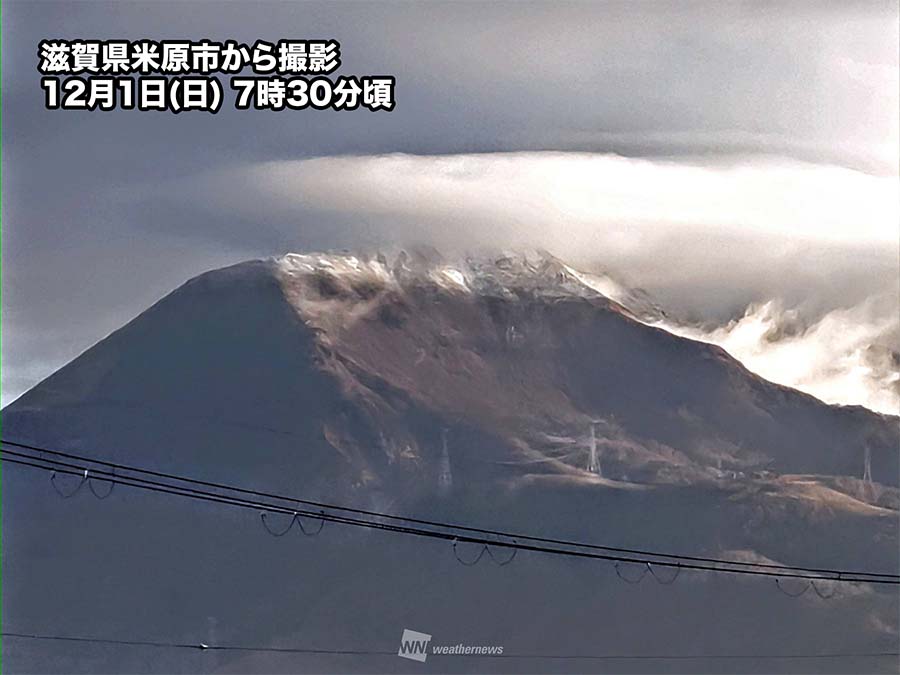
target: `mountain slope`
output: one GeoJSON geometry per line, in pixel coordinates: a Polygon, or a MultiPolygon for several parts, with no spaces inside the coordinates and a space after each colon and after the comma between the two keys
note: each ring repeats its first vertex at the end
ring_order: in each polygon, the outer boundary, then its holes
{"type": "MultiPolygon", "coordinates": [[[[898,420],[857,408],[838,408],[758,378],[717,347],[677,337],[641,323],[643,298],[622,294],[623,305],[600,292],[600,285],[552,258],[468,261],[452,266],[436,258],[361,259],[352,256],[292,255],[211,272],[193,279],[3,410],[4,437],[218,481],[413,515],[691,554],[753,555],[792,564],[897,570],[898,420]],[[602,475],[587,471],[592,429],[602,475]],[[867,447],[875,486],[859,482],[867,447]]],[[[301,547],[269,539],[252,517],[124,490],[110,501],[82,497],[57,503],[43,475],[4,467],[5,625],[26,629],[53,621],[60,632],[191,634],[209,640],[209,620],[231,642],[299,642],[393,645],[403,627],[528,648],[623,651],[629,626],[660,649],[742,651],[821,647],[823,634],[849,649],[897,647],[896,595],[873,587],[844,592],[830,604],[815,598],[789,602],[768,584],[686,575],[664,600],[652,586],[633,589],[579,565],[527,556],[508,569],[461,569],[442,546],[330,527],[326,539],[301,547]],[[576,618],[603,608],[613,602],[619,626],[599,635],[576,618]],[[752,630],[735,617],[721,622],[707,611],[726,613],[739,597],[752,630]],[[688,612],[700,634],[665,622],[665,612],[688,612]],[[783,634],[764,619],[776,610],[796,624],[783,634]],[[547,616],[529,618],[537,601],[549,608],[547,616]],[[131,606],[145,607],[145,621],[129,618],[131,606]],[[597,583],[596,595],[580,590],[597,583]]],[[[260,656],[190,664],[165,656],[157,670],[405,670],[405,661],[281,661],[260,656]]],[[[61,652],[25,651],[11,657],[24,670],[133,670],[143,657],[111,650],[72,662],[61,652]]],[[[437,670],[486,670],[487,664],[463,661],[432,663],[437,670]]],[[[798,664],[760,661],[751,670],[790,670],[798,664]]],[[[623,665],[574,662],[572,672],[623,665]]],[[[524,664],[509,661],[502,667],[520,673],[524,664]]],[[[721,672],[721,661],[695,666],[721,672]]],[[[534,662],[535,672],[557,668],[534,662]]]]}

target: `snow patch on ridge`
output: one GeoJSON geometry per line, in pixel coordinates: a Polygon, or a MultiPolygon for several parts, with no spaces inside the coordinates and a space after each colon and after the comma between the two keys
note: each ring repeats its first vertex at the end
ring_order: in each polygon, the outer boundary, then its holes
{"type": "Polygon", "coordinates": [[[409,285],[431,284],[447,292],[510,297],[521,291],[544,297],[578,297],[611,300],[637,316],[659,318],[663,313],[641,292],[630,289],[606,275],[588,274],[574,269],[546,252],[539,251],[532,254],[507,254],[492,258],[471,256],[449,263],[437,255],[410,255],[403,251],[390,260],[383,254],[367,257],[338,253],[288,254],[274,260],[282,276],[296,292],[292,300],[299,301],[298,310],[314,310],[313,295],[320,301],[339,298],[346,302],[367,301],[372,294],[390,290],[400,292],[409,285]],[[308,293],[300,289],[301,284],[316,292],[308,293]]]}
{"type": "Polygon", "coordinates": [[[410,287],[427,285],[450,294],[466,294],[514,299],[525,293],[537,298],[578,297],[594,300],[602,299],[633,318],[679,336],[719,345],[754,372],[773,382],[793,387],[833,404],[863,405],[875,411],[897,414],[900,410],[900,372],[895,344],[896,323],[874,322],[869,306],[834,312],[813,325],[798,328],[795,335],[780,326],[793,315],[774,302],[749,307],[744,317],[724,326],[703,329],[670,317],[645,291],[630,288],[605,274],[581,272],[544,251],[484,257],[469,256],[449,263],[434,250],[409,254],[402,251],[390,260],[383,254],[368,256],[339,253],[288,254],[274,260],[289,300],[305,320],[327,332],[364,314],[387,292],[401,299],[410,287]]]}

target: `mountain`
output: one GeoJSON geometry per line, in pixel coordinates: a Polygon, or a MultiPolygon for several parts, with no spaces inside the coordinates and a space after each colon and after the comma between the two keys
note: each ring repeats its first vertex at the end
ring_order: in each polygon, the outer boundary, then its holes
{"type": "MultiPolygon", "coordinates": [[[[897,572],[900,459],[899,420],[858,407],[835,407],[756,376],[717,346],[686,339],[647,324],[662,314],[647,296],[577,270],[546,254],[448,262],[432,252],[395,257],[310,254],[244,263],[193,279],[3,409],[4,438],[217,481],[394,513],[694,555],[741,556],[790,564],[897,572]],[[873,482],[860,480],[868,455],[873,482]]],[[[524,555],[507,567],[460,566],[446,545],[330,525],[319,539],[297,542],[270,538],[251,515],[125,489],[103,502],[84,495],[58,502],[43,473],[6,465],[3,472],[4,630],[261,644],[306,644],[396,650],[403,627],[433,634],[437,643],[505,644],[508,653],[893,651],[899,646],[896,592],[866,585],[843,588],[832,598],[782,596],[771,582],[690,573],[671,586],[625,584],[605,565],[524,555]]],[[[192,661],[160,650],[151,664],[142,648],[34,646],[4,643],[6,664],[17,670],[298,671],[405,671],[426,666],[392,656],[195,655],[192,661]]],[[[802,670],[811,664],[785,659],[628,662],[433,658],[429,670],[516,672],[802,670]]],[[[815,661],[815,670],[892,670],[896,659],[815,661]]]]}

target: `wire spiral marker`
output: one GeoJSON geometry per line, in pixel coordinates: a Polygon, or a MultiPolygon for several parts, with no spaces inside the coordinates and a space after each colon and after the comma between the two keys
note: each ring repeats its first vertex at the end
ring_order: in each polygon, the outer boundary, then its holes
{"type": "Polygon", "coordinates": [[[466,566],[473,566],[477,564],[488,550],[486,544],[482,544],[477,556],[473,559],[467,561],[461,557],[457,548],[458,540],[454,538],[452,544],[453,551],[457,561],[466,566]]]}
{"type": "Polygon", "coordinates": [[[802,596],[808,591],[810,587],[812,582],[807,582],[805,586],[798,592],[792,592],[783,587],[780,582],[781,580],[776,578],[775,581],[777,588],[784,594],[788,596],[793,598],[797,598],[802,596]]]}
{"type": "MultiPolygon", "coordinates": [[[[515,558],[517,554],[518,550],[517,548],[512,548],[512,553],[504,559],[498,558],[486,544],[485,547],[492,561],[501,567],[505,566],[511,563],[515,558]]],[[[515,541],[512,543],[516,543],[515,541]]]]}
{"type": "Polygon", "coordinates": [[[112,494],[116,484],[115,477],[115,468],[111,472],[114,477],[110,480],[96,478],[92,476],[87,479],[88,485],[91,492],[97,499],[102,500],[106,499],[112,494]],[[94,486],[94,481],[96,480],[107,483],[109,487],[105,492],[99,492],[94,486]]]}
{"type": "Polygon", "coordinates": [[[75,488],[69,492],[66,492],[57,485],[56,478],[57,474],[56,470],[53,470],[50,477],[51,484],[55,492],[63,499],[69,499],[75,496],[82,488],[88,479],[88,469],[84,469],[83,475],[81,477],[79,482],[75,488]]]}
{"type": "Polygon", "coordinates": [[[832,584],[830,593],[826,593],[819,589],[819,585],[815,581],[811,581],[810,584],[818,597],[825,600],[829,599],[835,596],[837,592],[838,588],[837,584],[832,584]]]}
{"type": "Polygon", "coordinates": [[[650,562],[647,563],[647,568],[650,573],[657,582],[662,585],[672,585],[676,581],[680,574],[682,568],[679,565],[674,568],[674,573],[667,579],[658,575],[654,570],[650,562]]]}
{"type": "MultiPolygon", "coordinates": [[[[282,537],[290,531],[296,522],[300,531],[303,535],[311,537],[319,534],[324,527],[325,522],[325,518],[317,518],[319,525],[317,529],[313,530],[308,530],[304,525],[301,517],[299,513],[293,512],[292,517],[287,526],[281,531],[274,530],[268,525],[267,518],[268,515],[266,511],[262,511],[260,514],[262,524],[268,533],[275,537],[282,537]]],[[[325,512],[320,512],[323,516],[325,512]]]]}
{"type": "MultiPolygon", "coordinates": [[[[467,560],[460,556],[458,549],[459,540],[455,538],[452,541],[453,551],[457,561],[466,566],[473,566],[479,563],[486,553],[493,563],[500,567],[503,567],[511,563],[515,558],[518,552],[518,548],[512,547],[512,553],[505,558],[495,555],[488,543],[482,543],[479,551],[477,555],[474,559],[467,560]]],[[[506,547],[501,544],[502,547],[506,547]]]]}
{"type": "Polygon", "coordinates": [[[273,530],[268,524],[267,519],[267,512],[263,510],[260,514],[261,522],[268,533],[274,537],[282,537],[290,531],[297,518],[296,512],[293,514],[291,519],[286,527],[280,531],[273,530]]]}
{"type": "Polygon", "coordinates": [[[617,562],[613,566],[618,577],[629,584],[635,585],[640,583],[651,569],[649,563],[645,563],[642,569],[640,576],[635,579],[631,579],[621,573],[620,564],[621,563],[617,562]]]}
{"type": "MultiPolygon", "coordinates": [[[[317,529],[313,530],[307,530],[303,523],[303,519],[297,514],[296,519],[299,528],[303,535],[311,537],[318,535],[324,527],[325,522],[326,522],[324,518],[316,518],[319,524],[317,529]]],[[[324,516],[324,511],[319,512],[324,516]]]]}

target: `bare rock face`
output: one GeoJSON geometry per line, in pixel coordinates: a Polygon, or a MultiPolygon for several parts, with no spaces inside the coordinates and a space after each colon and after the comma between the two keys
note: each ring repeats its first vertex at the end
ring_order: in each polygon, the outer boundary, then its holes
{"type": "MultiPolygon", "coordinates": [[[[411,268],[403,257],[394,263],[350,257],[288,255],[276,264],[285,296],[303,322],[314,329],[328,368],[344,377],[349,389],[367,380],[392,388],[442,418],[462,421],[505,440],[512,450],[507,462],[545,460],[546,470],[582,470],[589,464],[587,440],[592,424],[609,467],[607,477],[638,476],[647,482],[719,477],[724,472],[768,471],[852,475],[861,473],[866,447],[877,458],[879,482],[897,485],[897,427],[888,419],[858,408],[839,409],[754,376],[718,347],[679,338],[638,321],[635,311],[599,292],[603,284],[546,255],[535,261],[512,257],[450,265],[438,260],[411,268]]],[[[607,289],[625,301],[632,297],[609,282],[607,289]]]]}

